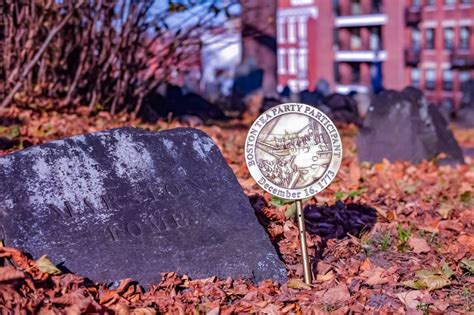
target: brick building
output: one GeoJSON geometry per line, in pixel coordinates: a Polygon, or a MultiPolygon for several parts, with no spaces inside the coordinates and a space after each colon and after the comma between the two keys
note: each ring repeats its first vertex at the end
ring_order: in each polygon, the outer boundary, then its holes
{"type": "Polygon", "coordinates": [[[474,5],[470,0],[280,0],[277,21],[278,60],[279,83],[280,87],[287,85],[294,91],[299,91],[307,88],[312,90],[320,78],[326,79],[334,90],[343,93],[352,91],[363,92],[370,92],[378,76],[382,75],[384,88],[401,89],[410,84],[424,89],[429,100],[435,102],[449,102],[455,104],[459,103],[461,82],[470,78],[474,73],[474,38],[473,34],[474,16],[474,5]]]}

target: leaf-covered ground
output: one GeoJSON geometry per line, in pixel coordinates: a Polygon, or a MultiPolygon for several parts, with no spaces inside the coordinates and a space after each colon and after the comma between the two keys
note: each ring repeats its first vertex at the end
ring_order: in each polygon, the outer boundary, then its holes
{"type": "MultiPolygon", "coordinates": [[[[278,314],[283,313],[305,314],[358,312],[363,313],[465,313],[474,311],[474,158],[466,158],[466,165],[454,167],[437,167],[433,161],[414,165],[402,162],[371,165],[358,163],[355,151],[356,128],[352,126],[341,127],[344,145],[344,160],[336,180],[324,191],[306,203],[308,238],[315,279],[311,286],[304,285],[296,221],[292,217],[294,205],[271,197],[256,186],[245,167],[243,149],[249,119],[198,127],[213,136],[249,198],[260,221],[267,230],[288,269],[290,282],[282,284],[265,281],[257,285],[241,279],[189,279],[186,275],[164,274],[162,282],[144,290],[130,279],[107,288],[103,285],[90,283],[80,276],[71,274],[61,275],[47,259],[31,260],[18,250],[10,248],[0,248],[3,265],[0,269],[0,309],[42,314],[83,313],[147,314],[164,313],[176,314],[201,313],[217,314],[254,313],[278,314]]],[[[44,113],[40,114],[12,108],[7,115],[0,118],[0,154],[71,135],[129,125],[155,130],[184,126],[176,121],[144,124],[125,116],[112,117],[103,113],[90,118],[85,111],[72,114],[44,113]]],[[[456,130],[454,134],[463,147],[474,148],[474,130],[456,130]]]]}

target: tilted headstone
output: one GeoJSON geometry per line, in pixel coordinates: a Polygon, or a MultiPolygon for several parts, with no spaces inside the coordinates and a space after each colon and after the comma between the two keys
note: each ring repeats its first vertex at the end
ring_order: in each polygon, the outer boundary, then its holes
{"type": "Polygon", "coordinates": [[[455,122],[462,127],[469,128],[474,128],[474,79],[472,79],[462,84],[462,96],[460,109],[456,113],[456,117],[455,122]]]}
{"type": "Polygon", "coordinates": [[[264,279],[286,281],[286,271],[262,226],[258,222],[249,201],[214,142],[200,130],[182,128],[156,133],[130,128],[123,128],[78,136],[34,147],[0,158],[0,238],[5,239],[6,245],[16,247],[32,254],[35,259],[46,253],[55,264],[63,263],[65,268],[96,281],[111,281],[130,277],[144,284],[159,282],[161,272],[176,272],[198,278],[211,276],[252,278],[257,281],[264,279]]]}
{"type": "Polygon", "coordinates": [[[446,154],[446,157],[440,160],[439,163],[446,164],[458,164],[464,162],[463,154],[461,149],[454,137],[448,126],[448,122],[443,116],[437,106],[431,104],[429,105],[422,91],[413,87],[407,87],[402,92],[415,106],[418,110],[419,116],[419,123],[418,130],[423,142],[428,153],[432,156],[442,153],[446,154]],[[433,131],[434,129],[435,137],[433,135],[433,131]]]}
{"type": "Polygon", "coordinates": [[[462,152],[447,126],[446,122],[434,107],[429,107],[421,91],[414,88],[407,88],[402,93],[390,90],[385,91],[374,97],[373,103],[370,107],[362,128],[357,139],[359,160],[375,163],[381,161],[385,158],[391,161],[402,160],[416,163],[434,158],[440,153],[444,153],[448,156],[441,163],[463,163],[462,152]]]}

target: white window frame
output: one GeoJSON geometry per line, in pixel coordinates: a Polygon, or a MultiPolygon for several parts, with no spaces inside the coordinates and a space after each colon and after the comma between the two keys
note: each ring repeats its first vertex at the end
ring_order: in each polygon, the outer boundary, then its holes
{"type": "Polygon", "coordinates": [[[298,52],[298,70],[302,72],[306,72],[308,67],[308,50],[305,48],[300,48],[298,52]]]}
{"type": "Polygon", "coordinates": [[[288,43],[296,43],[297,38],[295,37],[297,36],[296,31],[296,21],[295,17],[291,16],[289,18],[288,16],[287,35],[287,39],[288,43]]]}
{"type": "Polygon", "coordinates": [[[297,56],[295,48],[289,48],[288,51],[288,73],[291,74],[296,74],[297,72],[297,61],[296,56],[297,56]]]}
{"type": "Polygon", "coordinates": [[[286,49],[282,48],[279,48],[278,51],[278,73],[281,74],[286,74],[286,53],[287,55],[286,49]]]}
{"type": "Polygon", "coordinates": [[[285,43],[286,38],[285,37],[286,34],[285,29],[286,19],[282,18],[278,18],[277,25],[277,41],[280,43],[285,43]]]}
{"type": "Polygon", "coordinates": [[[306,40],[307,38],[307,24],[308,18],[305,16],[303,16],[298,18],[298,39],[301,40],[306,40]]]}

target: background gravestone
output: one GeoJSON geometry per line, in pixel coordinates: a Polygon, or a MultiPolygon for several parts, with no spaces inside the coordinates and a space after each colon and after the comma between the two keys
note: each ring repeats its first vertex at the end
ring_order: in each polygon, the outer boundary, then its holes
{"type": "Polygon", "coordinates": [[[248,200],[214,142],[202,132],[194,129],[177,129],[156,133],[130,128],[122,128],[113,130],[78,136],[34,147],[0,158],[0,238],[4,238],[7,246],[15,246],[32,254],[35,259],[46,253],[55,264],[62,263],[67,269],[97,281],[110,281],[130,277],[146,285],[160,280],[160,272],[175,271],[196,278],[212,276],[251,278],[258,281],[263,279],[286,280],[286,271],[262,226],[259,225],[248,200]]]}
{"type": "Polygon", "coordinates": [[[474,79],[472,79],[463,83],[461,88],[463,93],[461,101],[460,109],[456,113],[456,120],[455,118],[456,123],[462,127],[469,128],[474,128],[474,79]]]}
{"type": "Polygon", "coordinates": [[[375,163],[381,161],[385,158],[391,161],[402,160],[418,163],[435,157],[440,153],[444,153],[448,156],[440,163],[463,163],[462,152],[447,126],[446,122],[436,108],[429,107],[421,91],[414,88],[407,88],[402,93],[390,90],[385,91],[374,97],[373,103],[370,107],[362,128],[357,139],[359,160],[375,163]]]}

